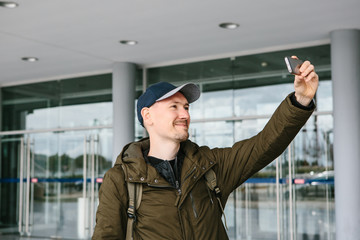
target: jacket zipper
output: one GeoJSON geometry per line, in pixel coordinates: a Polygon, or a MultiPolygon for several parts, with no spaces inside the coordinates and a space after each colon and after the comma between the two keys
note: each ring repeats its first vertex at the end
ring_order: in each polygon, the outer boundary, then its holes
{"type": "MultiPolygon", "coordinates": [[[[177,191],[177,197],[175,202],[175,206],[178,206],[178,202],[179,203],[182,192],[180,188],[180,184],[177,178],[176,177],[176,176],[173,169],[168,161],[167,162],[168,166],[171,170],[172,176],[174,180],[175,178],[175,187],[177,191]]],[[[177,156],[175,159],[175,169],[177,169],[177,156]]]]}
{"type": "MultiPolygon", "coordinates": [[[[174,171],[169,162],[168,160],[167,162],[169,168],[170,168],[172,176],[175,181],[175,187],[178,191],[180,190],[179,194],[180,192],[181,194],[180,186],[179,182],[174,171]]],[[[177,169],[177,156],[175,159],[175,163],[174,168],[177,169]]]]}
{"type": "MultiPolygon", "coordinates": [[[[173,177],[175,180],[175,189],[177,190],[177,197],[175,202],[175,206],[178,206],[178,202],[179,203],[182,192],[180,188],[180,186],[179,182],[176,178],[173,170],[169,162],[168,163],[168,164],[171,170],[171,173],[173,177]]],[[[164,186],[154,185],[149,184],[147,185],[151,187],[164,188],[174,188],[172,185],[168,186],[164,186]]]]}
{"type": "Polygon", "coordinates": [[[185,180],[196,170],[196,165],[189,173],[182,181],[182,183],[186,181],[185,180]]]}

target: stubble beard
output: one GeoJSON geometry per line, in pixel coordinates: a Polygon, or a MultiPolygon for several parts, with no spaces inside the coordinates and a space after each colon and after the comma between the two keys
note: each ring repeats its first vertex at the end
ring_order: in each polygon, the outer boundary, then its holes
{"type": "MultiPolygon", "coordinates": [[[[179,142],[181,142],[186,141],[189,137],[189,131],[188,133],[189,126],[187,121],[185,121],[185,123],[187,126],[186,130],[182,131],[184,132],[179,132],[175,133],[175,134],[174,138],[179,142]]],[[[175,129],[176,127],[176,121],[175,123],[175,129]]]]}
{"type": "Polygon", "coordinates": [[[186,141],[189,137],[189,134],[187,130],[185,133],[178,133],[175,135],[175,139],[180,142],[186,141]]]}

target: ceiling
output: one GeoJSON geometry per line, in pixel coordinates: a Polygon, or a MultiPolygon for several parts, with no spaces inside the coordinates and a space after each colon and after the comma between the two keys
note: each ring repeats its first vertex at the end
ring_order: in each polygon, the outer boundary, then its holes
{"type": "Polygon", "coordinates": [[[360,29],[360,0],[306,0],[300,1],[278,0],[195,0],[184,0],[180,1],[168,0],[107,0],[103,1],[85,0],[15,0],[20,6],[12,9],[0,7],[0,86],[7,86],[31,82],[58,79],[110,72],[114,62],[131,62],[143,67],[162,66],[188,62],[243,55],[330,43],[330,32],[339,29],[360,29]],[[224,22],[234,22],[240,24],[239,28],[231,30],[221,28],[217,25],[224,22]],[[119,40],[136,40],[139,44],[132,46],[120,44],[119,40]],[[36,57],[40,60],[36,62],[27,62],[20,60],[24,57],[36,57]]]}

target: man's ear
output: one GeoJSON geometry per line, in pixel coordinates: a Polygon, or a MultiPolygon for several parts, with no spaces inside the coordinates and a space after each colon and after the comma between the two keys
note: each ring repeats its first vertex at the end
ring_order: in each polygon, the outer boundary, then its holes
{"type": "Polygon", "coordinates": [[[142,108],[141,113],[143,119],[144,127],[146,122],[146,125],[152,125],[151,115],[149,110],[151,110],[147,107],[143,107],[145,108],[142,108]]]}

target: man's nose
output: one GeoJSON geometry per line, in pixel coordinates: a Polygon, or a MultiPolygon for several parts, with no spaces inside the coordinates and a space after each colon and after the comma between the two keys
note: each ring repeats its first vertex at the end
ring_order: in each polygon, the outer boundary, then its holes
{"type": "Polygon", "coordinates": [[[183,110],[180,110],[180,115],[179,113],[180,117],[180,118],[185,119],[189,119],[190,118],[189,111],[185,109],[181,109],[183,110]]]}

